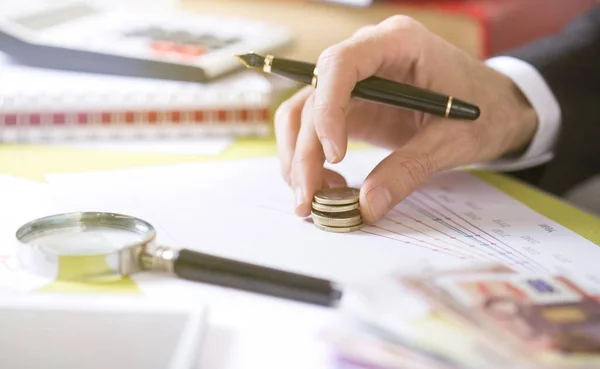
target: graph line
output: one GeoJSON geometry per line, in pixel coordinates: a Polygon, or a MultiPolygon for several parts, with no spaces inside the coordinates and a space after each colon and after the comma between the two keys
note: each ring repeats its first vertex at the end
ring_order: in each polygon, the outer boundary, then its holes
{"type": "MultiPolygon", "coordinates": [[[[469,255],[474,255],[475,253],[477,257],[487,261],[487,260],[494,259],[488,255],[480,253],[475,249],[468,249],[476,247],[474,245],[464,244],[468,247],[453,244],[453,243],[441,239],[410,226],[402,222],[393,219],[389,217],[384,217],[384,219],[395,224],[413,231],[433,240],[450,246],[454,248],[458,248],[465,252],[469,255]]],[[[421,222],[420,224],[425,224],[421,222]]]]}
{"type": "Polygon", "coordinates": [[[363,228],[359,231],[369,234],[399,242],[427,249],[431,251],[438,252],[452,256],[461,259],[467,259],[470,257],[466,256],[461,256],[450,253],[444,250],[436,249],[432,249],[428,247],[409,241],[400,240],[396,238],[369,231],[368,231],[363,228]]]}
{"type": "MultiPolygon", "coordinates": [[[[456,226],[450,224],[449,221],[452,221],[451,218],[440,215],[436,215],[427,210],[421,206],[416,205],[415,203],[407,199],[404,203],[415,210],[429,218],[433,221],[439,223],[456,232],[476,242],[481,246],[489,246],[488,243],[483,242],[474,237],[474,235],[470,234],[466,231],[464,231],[460,225],[456,226]]],[[[435,211],[434,208],[430,210],[435,211]]]]}
{"type": "MultiPolygon", "coordinates": [[[[448,228],[449,229],[454,231],[470,240],[477,242],[479,246],[481,246],[488,250],[488,255],[496,257],[497,259],[510,265],[520,265],[529,269],[532,268],[527,265],[530,262],[524,262],[504,250],[495,248],[492,244],[480,241],[477,237],[478,235],[467,228],[455,222],[450,218],[440,213],[431,207],[428,207],[428,210],[412,201],[408,199],[402,202],[403,203],[433,221],[448,228]],[[448,222],[452,222],[457,225],[455,226],[448,222]],[[438,215],[431,213],[436,211],[438,215]]],[[[413,196],[410,198],[414,200],[413,196]]]]}
{"type": "Polygon", "coordinates": [[[470,247],[475,247],[475,245],[470,244],[460,239],[450,235],[445,232],[434,227],[413,217],[412,216],[397,209],[393,209],[392,212],[394,212],[398,214],[399,215],[406,217],[435,231],[446,236],[451,239],[456,240],[456,241],[464,244],[470,247]]]}
{"type": "Polygon", "coordinates": [[[423,245],[429,245],[432,251],[438,251],[443,250],[446,252],[454,252],[457,256],[469,258],[473,258],[472,254],[467,253],[465,254],[451,250],[451,249],[430,243],[426,241],[392,230],[378,225],[372,225],[372,227],[391,233],[395,234],[402,237],[407,238],[411,240],[416,241],[423,245]]]}
{"type": "MultiPolygon", "coordinates": [[[[484,234],[495,240],[498,243],[490,242],[490,243],[497,246],[503,252],[513,257],[513,255],[522,257],[524,260],[517,259],[519,265],[531,269],[532,266],[540,269],[545,272],[550,272],[546,268],[541,265],[531,258],[515,248],[500,240],[486,231],[475,225],[459,215],[455,212],[435,199],[430,195],[426,194],[421,191],[415,191],[421,196],[425,197],[438,206],[442,208],[457,218],[468,224],[478,231],[478,236],[484,239],[480,234],[484,234]],[[501,245],[504,245],[508,250],[503,249],[501,245]]],[[[424,204],[423,200],[417,200],[418,201],[424,204]]],[[[412,199],[417,197],[411,196],[412,199]]],[[[463,228],[467,228],[463,226],[463,228]]]]}
{"type": "MultiPolygon", "coordinates": [[[[502,250],[506,253],[513,254],[513,251],[517,253],[526,259],[529,259],[529,262],[535,263],[536,262],[504,242],[498,239],[484,230],[478,227],[456,213],[452,210],[435,199],[431,196],[423,193],[419,191],[418,193],[424,197],[425,197],[457,218],[468,224],[474,228],[479,231],[480,234],[476,234],[473,232],[474,236],[480,237],[485,240],[491,245],[497,245],[502,251],[501,245],[498,245],[491,241],[481,236],[481,233],[488,235],[499,243],[511,249],[512,251],[502,250]]],[[[432,209],[432,207],[424,202],[423,200],[416,200],[432,209]]],[[[457,225],[466,229],[467,228],[453,221],[457,225]]]]}

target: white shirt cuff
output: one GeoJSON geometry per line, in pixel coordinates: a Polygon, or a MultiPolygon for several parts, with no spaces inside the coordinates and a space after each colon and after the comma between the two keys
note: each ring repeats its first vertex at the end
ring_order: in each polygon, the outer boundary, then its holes
{"type": "Polygon", "coordinates": [[[534,137],[525,153],[519,157],[513,158],[503,158],[476,166],[481,168],[502,171],[510,171],[523,169],[542,164],[552,159],[555,142],[558,135],[561,121],[561,114],[560,107],[553,93],[540,73],[531,65],[519,59],[506,56],[498,56],[487,60],[486,65],[509,77],[520,89],[531,104],[537,114],[538,126],[534,137]]]}

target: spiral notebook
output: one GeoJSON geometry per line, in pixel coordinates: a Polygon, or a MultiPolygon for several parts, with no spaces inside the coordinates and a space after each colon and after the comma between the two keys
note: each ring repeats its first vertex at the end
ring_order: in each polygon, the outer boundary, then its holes
{"type": "Polygon", "coordinates": [[[269,119],[271,106],[272,86],[264,76],[249,70],[244,70],[209,83],[181,82],[164,80],[62,71],[24,66],[16,63],[4,54],[0,54],[0,140],[4,142],[46,142],[109,139],[146,139],[213,136],[220,137],[261,136],[270,134],[271,128],[269,119]]]}

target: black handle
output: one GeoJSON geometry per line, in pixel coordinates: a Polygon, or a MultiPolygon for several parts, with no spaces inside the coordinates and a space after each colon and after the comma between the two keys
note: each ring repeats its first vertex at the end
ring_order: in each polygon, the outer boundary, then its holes
{"type": "Polygon", "coordinates": [[[184,279],[207,283],[291,300],[323,306],[330,307],[337,305],[341,297],[341,293],[331,281],[262,266],[246,263],[189,250],[183,248],[174,264],[174,273],[184,279]]]}

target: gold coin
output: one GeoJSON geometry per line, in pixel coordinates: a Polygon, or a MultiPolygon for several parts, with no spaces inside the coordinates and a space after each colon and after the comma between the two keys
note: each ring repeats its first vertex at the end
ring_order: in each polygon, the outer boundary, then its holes
{"type": "Polygon", "coordinates": [[[345,205],[354,203],[359,201],[359,196],[360,190],[355,188],[347,187],[337,187],[333,188],[322,189],[316,192],[314,196],[314,201],[321,204],[330,205],[345,205]]]}
{"type": "Polygon", "coordinates": [[[352,226],[357,224],[362,221],[360,210],[356,209],[351,211],[340,213],[325,213],[314,210],[311,211],[312,218],[314,222],[327,226],[340,227],[352,226]]]}
{"type": "Polygon", "coordinates": [[[314,223],[316,227],[320,229],[328,232],[341,233],[348,233],[356,231],[361,229],[363,225],[362,220],[359,224],[351,226],[345,227],[335,227],[327,226],[316,223],[314,223]]]}
{"type": "Polygon", "coordinates": [[[359,202],[357,202],[347,205],[327,205],[318,203],[314,201],[312,203],[312,208],[317,211],[333,213],[338,213],[350,211],[359,208],[359,202]]]}

